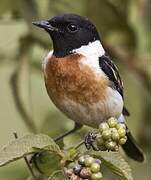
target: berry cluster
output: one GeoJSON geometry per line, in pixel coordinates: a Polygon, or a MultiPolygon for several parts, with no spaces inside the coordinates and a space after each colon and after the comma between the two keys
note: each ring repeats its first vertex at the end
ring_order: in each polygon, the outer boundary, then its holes
{"type": "Polygon", "coordinates": [[[101,180],[102,178],[102,173],[100,172],[101,166],[100,168],[101,162],[99,159],[96,159],[88,155],[84,155],[86,156],[81,156],[78,160],[73,166],[71,171],[70,172],[70,176],[68,176],[70,180],[72,179],[89,180],[101,180]]]}
{"type": "Polygon", "coordinates": [[[110,151],[116,151],[118,150],[118,146],[121,145],[125,144],[127,140],[126,133],[126,126],[122,123],[118,123],[118,122],[115,118],[111,118],[106,122],[104,122],[100,124],[99,129],[99,134],[97,136],[96,140],[98,148],[103,151],[107,150],[110,151]]]}

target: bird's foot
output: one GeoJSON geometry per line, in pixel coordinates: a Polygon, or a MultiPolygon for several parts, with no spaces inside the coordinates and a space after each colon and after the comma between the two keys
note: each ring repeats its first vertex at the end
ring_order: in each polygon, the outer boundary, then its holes
{"type": "Polygon", "coordinates": [[[95,142],[97,135],[97,134],[90,132],[85,136],[85,145],[88,150],[91,148],[96,151],[98,151],[99,150],[96,145],[95,142]]]}

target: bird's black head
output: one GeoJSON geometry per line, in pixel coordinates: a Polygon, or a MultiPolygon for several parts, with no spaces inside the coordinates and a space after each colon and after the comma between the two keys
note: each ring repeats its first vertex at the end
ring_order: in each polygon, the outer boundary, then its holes
{"type": "Polygon", "coordinates": [[[33,22],[33,24],[37,26],[46,30],[52,38],[54,51],[53,54],[58,57],[62,57],[72,53],[73,50],[81,47],[82,46],[94,41],[99,40],[99,36],[95,26],[86,18],[78,15],[72,14],[64,14],[64,15],[53,17],[53,18],[49,20],[45,20],[33,22]]]}

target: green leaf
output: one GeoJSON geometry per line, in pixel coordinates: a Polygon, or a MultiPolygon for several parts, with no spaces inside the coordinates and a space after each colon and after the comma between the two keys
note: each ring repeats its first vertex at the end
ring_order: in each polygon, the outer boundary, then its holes
{"type": "Polygon", "coordinates": [[[61,155],[61,151],[59,147],[53,140],[53,139],[46,135],[40,134],[34,135],[36,134],[28,134],[11,142],[0,150],[0,166],[3,166],[8,163],[14,161],[23,157],[29,154],[42,151],[43,150],[47,150],[58,154],[61,155]]]}
{"type": "Polygon", "coordinates": [[[71,135],[64,138],[63,140],[65,148],[65,149],[73,147],[78,144],[78,143],[82,141],[82,136],[77,132],[76,132],[72,134],[71,135]]]}
{"type": "Polygon", "coordinates": [[[99,152],[93,151],[89,153],[89,154],[93,155],[98,158],[101,159],[105,166],[106,166],[115,174],[119,176],[120,180],[133,180],[133,179],[130,166],[129,165],[118,152],[99,152]]]}
{"type": "Polygon", "coordinates": [[[50,151],[45,151],[43,152],[38,153],[38,155],[34,157],[33,162],[38,171],[47,176],[50,176],[53,172],[61,169],[61,165],[60,162],[62,158],[57,154],[53,152],[52,154],[50,151]]]}
{"type": "Polygon", "coordinates": [[[47,179],[50,180],[68,180],[68,178],[64,175],[63,171],[59,170],[60,171],[56,171],[47,179]]]}

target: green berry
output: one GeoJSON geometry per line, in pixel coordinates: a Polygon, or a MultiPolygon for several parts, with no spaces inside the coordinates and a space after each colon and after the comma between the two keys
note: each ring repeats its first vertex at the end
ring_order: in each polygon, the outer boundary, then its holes
{"type": "Polygon", "coordinates": [[[118,129],[118,133],[121,139],[123,137],[126,135],[126,130],[124,128],[120,128],[118,129]]]}
{"type": "Polygon", "coordinates": [[[122,145],[126,143],[127,139],[126,135],[125,137],[124,137],[119,140],[119,144],[122,145]]]}
{"type": "Polygon", "coordinates": [[[105,144],[105,148],[106,146],[107,150],[111,150],[110,149],[109,141],[106,141],[105,144]]]}
{"type": "Polygon", "coordinates": [[[90,170],[94,173],[96,173],[100,171],[100,164],[99,164],[95,162],[93,163],[92,164],[90,168],[90,170]]]}
{"type": "Polygon", "coordinates": [[[85,159],[85,163],[84,161],[86,167],[90,167],[92,164],[93,162],[94,164],[94,160],[95,161],[93,157],[89,157],[85,159]]]}
{"type": "Polygon", "coordinates": [[[112,132],[112,133],[111,137],[113,141],[117,141],[121,138],[120,137],[118,132],[112,132]]]}
{"type": "Polygon", "coordinates": [[[100,124],[99,126],[99,130],[102,134],[102,131],[109,129],[109,125],[105,122],[104,122],[100,124]]]}
{"type": "Polygon", "coordinates": [[[111,132],[109,128],[108,130],[106,130],[102,132],[102,136],[104,140],[109,140],[111,137],[111,132]]]}
{"type": "Polygon", "coordinates": [[[109,141],[107,141],[105,144],[105,145],[108,150],[115,151],[116,146],[117,146],[116,142],[112,141],[107,142],[109,141]]]}
{"type": "Polygon", "coordinates": [[[118,123],[116,126],[116,128],[117,130],[121,128],[121,124],[118,123]]]}
{"type": "Polygon", "coordinates": [[[94,180],[101,180],[102,178],[103,177],[101,172],[97,172],[99,173],[94,173],[91,175],[91,179],[94,180]]]}
{"type": "Polygon", "coordinates": [[[98,137],[97,136],[96,142],[97,140],[97,145],[100,146],[104,145],[104,141],[102,137],[102,136],[98,137]]]}
{"type": "Polygon", "coordinates": [[[108,122],[109,127],[112,128],[116,127],[117,123],[117,120],[116,119],[112,117],[113,118],[108,119],[107,124],[108,122]]]}
{"type": "Polygon", "coordinates": [[[126,128],[125,124],[121,123],[119,123],[116,125],[116,129],[118,129],[122,128],[126,129],[126,128]]]}
{"type": "Polygon", "coordinates": [[[116,128],[110,128],[110,129],[113,134],[114,132],[117,133],[118,132],[116,128]]]}

